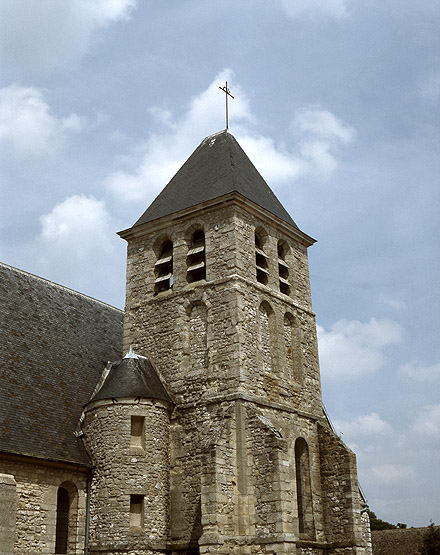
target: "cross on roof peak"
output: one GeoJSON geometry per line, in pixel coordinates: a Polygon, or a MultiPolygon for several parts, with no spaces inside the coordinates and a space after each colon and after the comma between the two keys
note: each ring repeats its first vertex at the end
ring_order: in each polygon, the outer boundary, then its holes
{"type": "Polygon", "coordinates": [[[233,96],[228,88],[227,84],[227,80],[224,87],[219,86],[220,89],[224,92],[225,92],[226,106],[226,129],[228,129],[228,96],[230,96],[233,100],[234,98],[234,96],[233,96]]]}

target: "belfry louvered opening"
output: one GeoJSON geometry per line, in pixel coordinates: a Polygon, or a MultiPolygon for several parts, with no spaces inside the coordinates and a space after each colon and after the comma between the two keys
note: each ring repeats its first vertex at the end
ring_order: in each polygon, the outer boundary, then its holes
{"type": "Polygon", "coordinates": [[[194,232],[192,237],[190,247],[187,254],[187,281],[190,283],[206,279],[206,267],[205,244],[205,235],[202,229],[194,232]]]}
{"type": "Polygon", "coordinates": [[[255,249],[256,271],[256,275],[257,281],[263,284],[267,284],[269,271],[268,270],[268,257],[265,253],[263,249],[263,238],[261,232],[255,232],[255,249]]]}
{"type": "Polygon", "coordinates": [[[173,244],[170,240],[166,240],[162,246],[160,252],[159,257],[155,264],[155,284],[154,288],[155,294],[171,289],[173,285],[173,244]]]}
{"type": "Polygon", "coordinates": [[[278,264],[279,280],[279,284],[280,292],[286,295],[290,295],[289,269],[289,267],[286,261],[286,257],[288,250],[288,246],[284,241],[280,240],[278,243],[278,264]]]}

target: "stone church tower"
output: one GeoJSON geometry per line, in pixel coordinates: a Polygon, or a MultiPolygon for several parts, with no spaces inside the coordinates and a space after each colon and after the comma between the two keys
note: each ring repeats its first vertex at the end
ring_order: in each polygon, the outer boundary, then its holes
{"type": "Polygon", "coordinates": [[[307,250],[315,241],[299,229],[230,133],[225,131],[206,138],[132,228],[119,233],[128,243],[126,311],[124,325],[124,353],[133,347],[122,361],[109,366],[86,409],[84,424],[85,441],[94,466],[90,497],[89,554],[154,554],[345,555],[366,553],[361,518],[361,499],[357,482],[355,456],[332,431],[322,408],[315,319],[311,304],[307,250]]]}

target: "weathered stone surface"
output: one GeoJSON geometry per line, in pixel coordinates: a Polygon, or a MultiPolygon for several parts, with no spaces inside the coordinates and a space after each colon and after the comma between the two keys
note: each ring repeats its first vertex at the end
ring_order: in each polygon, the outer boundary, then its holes
{"type": "MultiPolygon", "coordinates": [[[[71,520],[69,524],[68,553],[78,555],[84,553],[85,528],[87,471],[80,471],[73,468],[64,468],[59,465],[52,465],[17,459],[0,458],[0,472],[11,474],[16,482],[15,490],[16,516],[15,523],[14,554],[19,555],[26,553],[49,555],[55,554],[55,533],[57,510],[57,493],[60,486],[70,488],[74,493],[71,497],[71,520]]],[[[12,509],[12,498],[12,494],[8,501],[12,509]]]]}
{"type": "Polygon", "coordinates": [[[362,535],[361,506],[354,456],[331,430],[323,414],[321,396],[315,320],[311,304],[306,242],[299,231],[233,197],[229,202],[197,209],[180,217],[166,218],[136,227],[132,236],[128,231],[127,298],[123,343],[150,359],[160,374],[175,405],[170,422],[170,491],[163,494],[170,498],[168,546],[197,549],[202,553],[292,553],[365,554],[366,542],[362,535]],[[194,282],[187,279],[187,257],[192,235],[197,228],[203,230],[205,237],[206,279],[194,282]],[[162,243],[172,241],[173,286],[169,289],[155,294],[155,265],[162,243]],[[305,476],[298,475],[294,446],[300,438],[307,446],[307,499],[300,502],[298,488],[305,476]],[[290,286],[287,294],[280,292],[279,245],[282,241],[290,286]],[[267,283],[259,283],[256,271],[256,233],[259,237],[259,248],[266,258],[267,283]],[[302,531],[304,519],[311,521],[311,526],[302,531]]]}

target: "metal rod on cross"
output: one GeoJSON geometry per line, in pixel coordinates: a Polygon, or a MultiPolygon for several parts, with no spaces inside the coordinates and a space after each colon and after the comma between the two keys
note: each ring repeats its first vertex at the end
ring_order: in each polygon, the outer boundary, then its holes
{"type": "Polygon", "coordinates": [[[225,91],[226,105],[226,129],[228,129],[228,96],[231,96],[229,97],[234,98],[231,93],[227,86],[227,80],[224,87],[219,87],[224,93],[225,91]]]}

